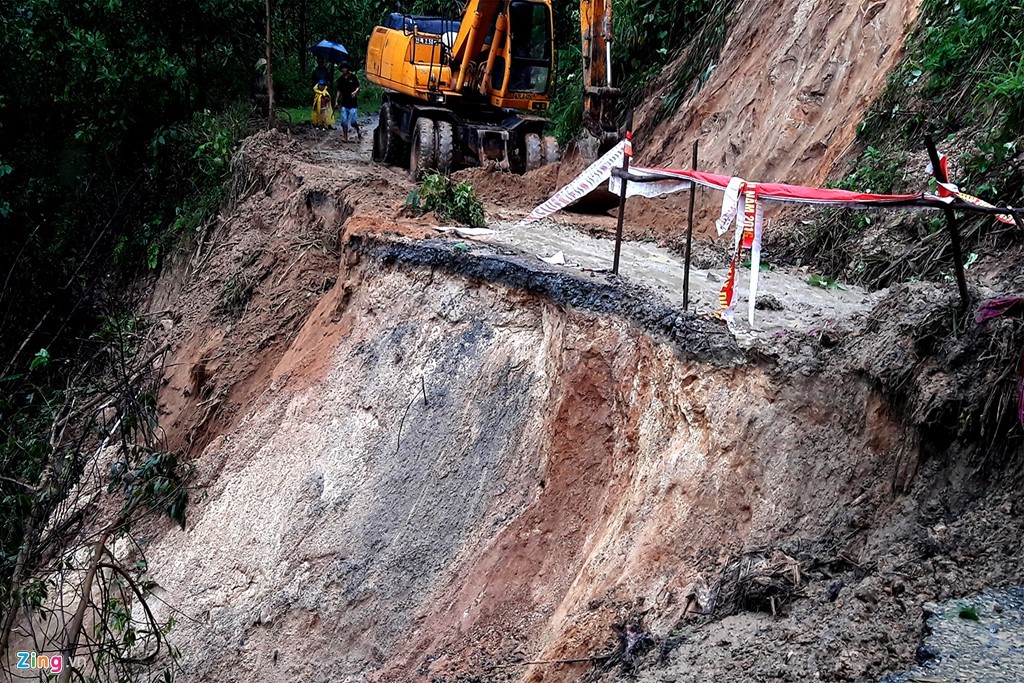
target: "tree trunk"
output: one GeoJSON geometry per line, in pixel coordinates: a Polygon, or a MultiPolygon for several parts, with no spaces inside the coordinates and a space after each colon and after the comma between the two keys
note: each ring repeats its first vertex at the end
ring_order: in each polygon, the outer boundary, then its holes
{"type": "Polygon", "coordinates": [[[270,0],[265,0],[266,22],[266,59],[268,99],[268,129],[274,128],[276,121],[276,117],[274,97],[274,89],[272,71],[271,12],[271,7],[270,0]]]}
{"type": "Polygon", "coordinates": [[[299,32],[298,30],[299,40],[298,48],[300,67],[300,73],[304,78],[307,70],[308,62],[307,43],[308,39],[307,32],[307,0],[300,0],[298,4],[298,9],[299,15],[298,20],[299,32]]]}
{"type": "Polygon", "coordinates": [[[82,596],[71,623],[68,628],[66,642],[66,659],[58,683],[69,683],[73,669],[72,662],[78,643],[84,621],[85,613],[91,599],[91,592],[96,573],[105,550],[105,545],[110,535],[109,529],[103,533],[94,546],[93,556],[82,586],[82,596]]]}

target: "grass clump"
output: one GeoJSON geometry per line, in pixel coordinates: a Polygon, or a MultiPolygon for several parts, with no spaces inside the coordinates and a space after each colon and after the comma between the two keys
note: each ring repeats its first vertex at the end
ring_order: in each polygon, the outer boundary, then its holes
{"type": "Polygon", "coordinates": [[[449,220],[473,227],[482,227],[486,224],[483,205],[470,184],[463,182],[457,183],[445,176],[438,174],[433,174],[426,177],[420,189],[412,194],[408,202],[411,208],[424,212],[432,212],[442,220],[449,220]]]}
{"type": "Polygon", "coordinates": [[[973,605],[967,605],[960,608],[958,614],[959,618],[976,622],[980,620],[980,616],[977,608],[973,605]]]}

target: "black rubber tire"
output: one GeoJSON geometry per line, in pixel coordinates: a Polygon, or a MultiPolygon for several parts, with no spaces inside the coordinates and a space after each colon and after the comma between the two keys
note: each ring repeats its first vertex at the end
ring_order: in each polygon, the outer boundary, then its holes
{"type": "Polygon", "coordinates": [[[437,121],[435,125],[437,141],[437,159],[436,168],[439,173],[446,176],[451,173],[454,156],[454,127],[449,121],[437,121]]]}
{"type": "Polygon", "coordinates": [[[437,166],[436,131],[434,121],[425,117],[420,117],[416,122],[413,133],[409,164],[410,175],[414,181],[419,181],[431,170],[435,170],[437,166]]]}
{"type": "Polygon", "coordinates": [[[390,154],[391,152],[390,145],[391,140],[390,131],[390,126],[391,116],[390,105],[386,100],[382,103],[379,115],[378,126],[375,132],[375,142],[379,147],[379,157],[384,163],[391,164],[390,154]]]}
{"type": "Polygon", "coordinates": [[[542,154],[542,146],[540,134],[530,133],[525,135],[524,139],[525,151],[525,170],[527,173],[540,167],[544,162],[542,154]]]}
{"type": "Polygon", "coordinates": [[[552,136],[547,136],[542,139],[542,156],[544,164],[550,164],[557,163],[560,159],[559,146],[556,138],[552,136]]]}
{"type": "Polygon", "coordinates": [[[379,151],[381,160],[388,165],[397,166],[404,166],[406,161],[406,145],[399,135],[393,131],[394,123],[393,105],[386,100],[381,107],[378,128],[379,151]]]}
{"type": "Polygon", "coordinates": [[[372,148],[371,157],[372,161],[378,163],[383,161],[383,153],[381,147],[381,132],[380,117],[378,120],[378,126],[374,129],[372,139],[372,148]]]}

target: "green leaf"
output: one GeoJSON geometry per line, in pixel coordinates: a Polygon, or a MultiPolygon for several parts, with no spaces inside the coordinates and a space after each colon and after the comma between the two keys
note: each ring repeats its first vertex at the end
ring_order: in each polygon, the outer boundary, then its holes
{"type": "Polygon", "coordinates": [[[41,348],[35,355],[30,363],[29,368],[30,371],[34,371],[38,369],[44,369],[49,365],[50,359],[50,355],[47,349],[41,348]]]}

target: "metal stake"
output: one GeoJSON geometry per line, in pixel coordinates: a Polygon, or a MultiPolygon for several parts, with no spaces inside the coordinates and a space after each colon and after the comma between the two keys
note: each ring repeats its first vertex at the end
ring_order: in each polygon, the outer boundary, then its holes
{"type": "MultiPolygon", "coordinates": [[[[618,275],[627,195],[627,185],[628,181],[624,175],[620,178],[621,182],[619,208],[616,233],[616,238],[612,273],[618,275]]],[[[626,147],[624,151],[622,168],[623,174],[628,174],[630,166],[633,114],[631,109],[627,115],[625,126],[626,147]]]]}
{"type": "MultiPolygon", "coordinates": [[[[689,300],[689,281],[691,262],[691,254],[693,227],[693,222],[695,207],[695,196],[697,188],[697,184],[691,181],[691,188],[690,192],[688,212],[687,235],[685,253],[684,272],[683,293],[684,301],[683,310],[688,312],[689,300]]],[[[693,155],[692,170],[696,172],[698,161],[698,141],[695,140],[693,144],[693,155]]]]}
{"type": "MultiPolygon", "coordinates": [[[[966,282],[962,251],[956,216],[952,208],[946,207],[944,211],[950,235],[953,254],[955,274],[960,296],[962,308],[966,309],[969,303],[969,294],[966,282]]],[[[931,136],[927,134],[925,141],[936,180],[941,183],[948,183],[948,179],[940,164],[939,156],[934,142],[931,136]]]]}

